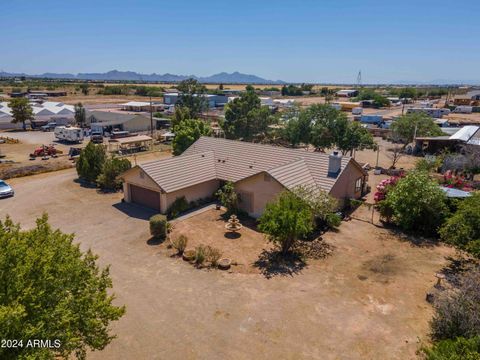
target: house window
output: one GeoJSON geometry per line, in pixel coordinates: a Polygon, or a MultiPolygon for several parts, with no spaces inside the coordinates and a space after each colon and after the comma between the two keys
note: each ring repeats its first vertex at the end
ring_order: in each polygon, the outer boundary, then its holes
{"type": "Polygon", "coordinates": [[[264,181],[269,182],[271,181],[271,176],[269,174],[265,173],[264,176],[264,181]]]}
{"type": "Polygon", "coordinates": [[[355,183],[355,193],[360,192],[362,189],[362,178],[358,178],[355,183]]]}

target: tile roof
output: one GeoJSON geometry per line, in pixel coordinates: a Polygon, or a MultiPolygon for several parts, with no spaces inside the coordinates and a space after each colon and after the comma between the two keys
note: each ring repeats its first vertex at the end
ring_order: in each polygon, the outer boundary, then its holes
{"type": "Polygon", "coordinates": [[[182,155],[168,159],[158,160],[139,165],[164,191],[168,193],[207,181],[216,179],[236,182],[262,172],[266,172],[287,188],[291,189],[299,185],[318,188],[329,192],[348,164],[355,160],[344,156],[341,161],[341,169],[337,177],[328,177],[329,154],[265,145],[208,137],[201,137],[185,151],[182,155]]]}
{"type": "Polygon", "coordinates": [[[190,155],[173,157],[168,159],[158,160],[139,165],[139,167],[161,187],[164,191],[168,193],[194,185],[207,181],[217,179],[214,162],[214,155],[212,151],[208,151],[203,153],[197,153],[190,155]]]}
{"type": "MultiPolygon", "coordinates": [[[[215,155],[215,163],[217,174],[220,179],[227,180],[235,182],[258,173],[275,169],[298,161],[303,159],[306,167],[302,170],[308,170],[317,186],[326,191],[330,191],[339,175],[335,178],[327,176],[328,171],[329,155],[324,153],[316,152],[311,152],[300,149],[292,149],[276,146],[267,145],[209,137],[201,137],[184,152],[181,156],[188,155],[195,153],[209,151],[213,151],[215,155]]],[[[350,157],[342,157],[341,170],[343,170],[351,159],[350,157]]],[[[295,167],[289,166],[287,168],[293,173],[295,167]]],[[[283,169],[284,174],[288,169],[283,169]]]]}

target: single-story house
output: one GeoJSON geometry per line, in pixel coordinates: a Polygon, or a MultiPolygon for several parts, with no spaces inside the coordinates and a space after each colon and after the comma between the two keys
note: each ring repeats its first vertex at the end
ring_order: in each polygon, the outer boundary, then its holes
{"type": "Polygon", "coordinates": [[[149,131],[151,127],[151,122],[150,117],[142,114],[126,114],[117,112],[99,111],[92,111],[87,113],[86,120],[86,124],[90,126],[93,132],[108,132],[110,133],[114,130],[135,132],[140,131],[149,131]]]}
{"type": "Polygon", "coordinates": [[[203,198],[211,197],[224,182],[229,181],[233,182],[241,200],[239,206],[253,217],[259,217],[263,212],[267,203],[271,202],[282,190],[302,185],[325,191],[339,200],[342,205],[345,199],[353,198],[358,199],[365,193],[368,174],[353,158],[343,156],[336,152],[330,154],[266,145],[209,137],[201,137],[180,156],[150,162],[135,166],[120,176],[124,181],[124,198],[126,202],[135,203],[155,209],[164,214],[176,199],[183,196],[190,202],[203,198]]]}
{"type": "Polygon", "coordinates": [[[480,99],[480,90],[473,90],[468,92],[464,95],[456,95],[454,98],[454,104],[457,105],[475,105],[479,103],[480,99]]]}
{"type": "MultiPolygon", "coordinates": [[[[196,94],[193,96],[203,96],[209,108],[222,107],[228,103],[228,96],[221,94],[204,94],[200,95],[196,94]]],[[[179,97],[182,95],[178,93],[166,93],[163,95],[164,99],[164,103],[168,105],[175,105],[179,99],[179,97]]]]}
{"type": "Polygon", "coordinates": [[[163,111],[163,105],[154,102],[150,103],[151,102],[135,101],[131,101],[126,103],[120,104],[122,106],[122,110],[136,112],[150,112],[150,110],[153,112],[163,111]]]}

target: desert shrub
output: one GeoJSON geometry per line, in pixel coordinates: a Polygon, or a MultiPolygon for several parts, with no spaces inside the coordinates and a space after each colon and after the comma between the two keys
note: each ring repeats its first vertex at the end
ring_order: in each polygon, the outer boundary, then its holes
{"type": "Polygon", "coordinates": [[[200,267],[205,262],[206,258],[206,247],[202,246],[204,245],[200,245],[195,248],[195,264],[200,267]]]}
{"type": "Polygon", "coordinates": [[[227,182],[222,188],[217,191],[215,195],[217,196],[221,203],[227,210],[227,215],[237,214],[238,210],[239,197],[235,190],[233,182],[227,182]]]}
{"type": "Polygon", "coordinates": [[[205,248],[206,256],[206,260],[211,263],[212,267],[216,267],[218,262],[220,259],[222,255],[222,253],[219,249],[212,247],[208,246],[205,248]]]}
{"type": "Polygon", "coordinates": [[[182,234],[177,238],[173,240],[172,241],[172,246],[177,250],[178,254],[182,255],[186,248],[188,243],[188,237],[182,234]]]}
{"type": "Polygon", "coordinates": [[[435,181],[431,179],[427,173],[418,171],[412,171],[403,178],[399,179],[396,185],[387,192],[385,200],[380,201],[378,204],[381,215],[386,218],[390,218],[397,225],[406,231],[415,231],[420,232],[426,235],[436,235],[438,229],[448,214],[448,208],[446,202],[446,196],[435,181]]]}
{"type": "Polygon", "coordinates": [[[190,208],[188,201],[186,200],[185,196],[181,196],[183,197],[177,197],[175,201],[171,204],[167,211],[167,215],[169,219],[172,219],[177,217],[182,213],[186,211],[190,208]]]}
{"type": "Polygon", "coordinates": [[[79,178],[87,181],[91,183],[94,183],[102,172],[103,168],[106,158],[106,154],[105,150],[102,145],[96,145],[90,142],[85,148],[81,151],[80,156],[76,164],[76,168],[79,178]]]}
{"type": "Polygon", "coordinates": [[[480,193],[476,192],[469,197],[463,200],[459,203],[456,213],[444,223],[439,232],[442,240],[469,252],[476,257],[480,259],[480,193]]]}
{"type": "Polygon", "coordinates": [[[469,272],[460,279],[460,284],[457,289],[450,290],[441,297],[435,303],[435,314],[431,322],[432,334],[433,338],[438,340],[452,339],[458,337],[472,338],[470,337],[480,336],[480,267],[469,272]]]}
{"type": "Polygon", "coordinates": [[[476,360],[480,359],[480,338],[479,336],[468,339],[461,337],[454,339],[449,339],[440,341],[430,348],[426,348],[422,349],[426,360],[476,360]]]}
{"type": "Polygon", "coordinates": [[[118,176],[127,170],[131,168],[131,163],[127,158],[122,159],[115,157],[111,157],[105,161],[103,167],[102,172],[97,178],[97,185],[103,190],[113,190],[113,191],[121,189],[122,185],[122,180],[118,179],[118,176]]]}
{"type": "Polygon", "coordinates": [[[434,171],[439,168],[442,164],[442,160],[439,156],[437,158],[433,160],[426,158],[422,158],[418,160],[415,164],[415,169],[421,171],[431,172],[434,171]]]}
{"type": "Polygon", "coordinates": [[[329,228],[336,228],[340,226],[342,220],[340,216],[338,214],[334,213],[329,213],[331,214],[327,214],[325,220],[326,223],[329,228]]]}
{"type": "Polygon", "coordinates": [[[152,216],[149,220],[150,232],[152,236],[153,237],[157,239],[165,239],[167,234],[167,223],[168,225],[167,218],[164,216],[166,215],[159,214],[152,216]]]}

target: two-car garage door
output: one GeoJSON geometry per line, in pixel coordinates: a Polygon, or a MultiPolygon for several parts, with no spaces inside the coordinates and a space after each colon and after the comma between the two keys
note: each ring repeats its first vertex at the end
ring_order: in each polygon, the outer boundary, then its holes
{"type": "Polygon", "coordinates": [[[155,191],[129,184],[130,194],[130,198],[131,202],[154,209],[160,212],[160,193],[155,191]]]}

